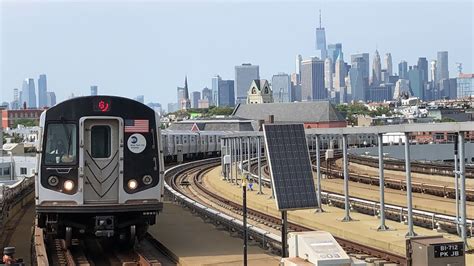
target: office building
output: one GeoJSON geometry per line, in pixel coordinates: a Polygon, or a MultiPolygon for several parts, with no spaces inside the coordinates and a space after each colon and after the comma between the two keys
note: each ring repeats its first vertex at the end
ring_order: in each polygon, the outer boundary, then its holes
{"type": "Polygon", "coordinates": [[[336,60],[335,66],[334,81],[334,89],[337,91],[339,91],[345,87],[345,83],[346,69],[343,59],[343,54],[341,51],[338,56],[336,60]]]}
{"type": "Polygon", "coordinates": [[[168,113],[172,113],[178,111],[179,109],[179,103],[168,103],[168,111],[167,109],[168,113]]]}
{"type": "Polygon", "coordinates": [[[22,91],[22,99],[25,104],[26,102],[26,107],[32,109],[36,108],[37,104],[36,103],[36,96],[34,79],[32,78],[28,78],[23,82],[22,91]]]}
{"type": "Polygon", "coordinates": [[[311,101],[327,99],[328,95],[327,91],[324,85],[324,61],[316,57],[312,57],[311,59],[302,61],[301,76],[301,97],[302,101],[311,101]]]}
{"type": "Polygon", "coordinates": [[[369,75],[370,71],[369,64],[369,53],[358,53],[360,54],[355,54],[351,55],[351,66],[354,67],[354,65],[357,61],[358,67],[361,71],[364,82],[364,88],[368,87],[369,81],[369,75]]]}
{"type": "Polygon", "coordinates": [[[90,95],[93,96],[97,96],[98,94],[98,86],[94,85],[92,86],[90,86],[90,95]]]}
{"type": "Polygon", "coordinates": [[[372,73],[372,79],[371,86],[377,86],[381,84],[381,59],[377,49],[375,52],[374,60],[373,58],[372,73]]]}
{"type": "Polygon", "coordinates": [[[400,79],[408,79],[408,63],[406,61],[402,60],[399,64],[398,66],[399,76],[400,79]]]}
{"type": "Polygon", "coordinates": [[[437,80],[435,81],[439,82],[441,80],[445,79],[449,79],[448,60],[448,52],[446,51],[439,51],[437,54],[437,74],[436,76],[437,80]]]}
{"type": "Polygon", "coordinates": [[[191,93],[191,108],[198,108],[198,104],[200,99],[201,99],[201,92],[197,91],[195,91],[191,93]]]}
{"type": "Polygon", "coordinates": [[[342,45],[341,43],[338,43],[334,44],[328,44],[327,54],[327,58],[330,58],[332,65],[332,73],[336,72],[335,71],[335,63],[340,53],[342,53],[342,45]]]}
{"type": "Polygon", "coordinates": [[[409,85],[409,81],[405,79],[399,79],[396,83],[393,95],[393,99],[398,100],[405,98],[411,97],[413,94],[410,89],[409,85]]]}
{"type": "Polygon", "coordinates": [[[184,87],[177,87],[177,102],[178,104],[182,102],[181,101],[185,98],[185,91],[184,87]]]}
{"type": "Polygon", "coordinates": [[[212,101],[215,107],[216,106],[220,106],[219,97],[220,92],[219,91],[219,84],[222,79],[221,78],[219,75],[217,75],[213,77],[212,76],[211,83],[212,101]]]}
{"type": "Polygon", "coordinates": [[[50,107],[51,107],[57,104],[55,92],[47,92],[47,106],[50,107]]]}
{"type": "Polygon", "coordinates": [[[323,61],[327,57],[326,38],[325,33],[325,29],[321,24],[321,10],[319,13],[319,26],[320,27],[316,28],[316,50],[318,51],[318,55],[323,61]]]}
{"type": "Polygon", "coordinates": [[[455,78],[451,78],[449,79],[445,79],[439,80],[438,85],[438,89],[439,93],[437,99],[441,98],[448,99],[454,99],[458,98],[457,91],[457,79],[455,78]]]}
{"type": "Polygon", "coordinates": [[[386,53],[385,56],[384,61],[385,65],[385,69],[386,71],[389,76],[393,75],[393,71],[392,60],[391,53],[386,53]]]}
{"type": "Polygon", "coordinates": [[[301,101],[301,90],[300,75],[296,73],[292,73],[291,76],[291,101],[301,101]]]}
{"type": "Polygon", "coordinates": [[[248,91],[247,102],[247,104],[256,104],[269,103],[273,103],[273,94],[269,84],[267,80],[263,79],[259,80],[253,80],[251,85],[248,91]]]}
{"type": "Polygon", "coordinates": [[[245,104],[247,99],[247,93],[250,86],[253,80],[257,80],[260,79],[259,72],[259,65],[253,65],[246,63],[239,66],[235,66],[235,98],[236,104],[241,103],[245,104]]]}
{"type": "Polygon", "coordinates": [[[228,107],[232,107],[235,105],[234,90],[234,81],[232,80],[220,80],[218,85],[219,91],[219,96],[218,98],[219,106],[228,107]]]}
{"type": "Polygon", "coordinates": [[[13,100],[10,105],[10,109],[15,110],[17,110],[21,108],[19,95],[19,91],[18,88],[14,88],[13,91],[13,100]]]}
{"type": "Polygon", "coordinates": [[[412,67],[410,65],[408,72],[409,85],[413,94],[414,97],[418,97],[419,99],[424,100],[425,99],[423,81],[422,79],[423,75],[422,71],[421,71],[416,65],[412,67]]]}
{"type": "Polygon", "coordinates": [[[325,76],[324,74],[325,80],[325,87],[328,91],[332,91],[333,89],[333,65],[330,57],[328,57],[325,59],[324,66],[324,70],[325,76]]]}
{"type": "Polygon", "coordinates": [[[299,53],[296,57],[295,73],[299,76],[296,77],[298,78],[297,82],[298,84],[302,81],[299,79],[301,76],[301,66],[302,60],[303,60],[301,55],[299,53]]]}
{"type": "Polygon", "coordinates": [[[288,74],[284,73],[278,73],[277,75],[273,75],[271,84],[271,88],[273,92],[273,96],[274,102],[290,102],[291,100],[291,84],[290,77],[288,74]]]}
{"type": "Polygon", "coordinates": [[[38,82],[38,105],[40,108],[47,107],[47,78],[45,74],[41,74],[39,77],[38,82]]]}
{"type": "Polygon", "coordinates": [[[375,102],[381,102],[388,101],[392,100],[393,92],[393,84],[382,84],[379,86],[372,86],[367,90],[366,97],[366,101],[375,102]]]}
{"type": "Polygon", "coordinates": [[[427,83],[429,79],[428,74],[428,62],[426,58],[424,57],[419,57],[418,59],[417,66],[420,71],[421,71],[422,77],[421,77],[423,84],[427,83]]]}
{"type": "Polygon", "coordinates": [[[200,98],[205,99],[209,100],[208,101],[209,106],[210,106],[214,105],[213,101],[212,98],[213,100],[213,95],[211,94],[213,94],[212,90],[206,87],[204,89],[203,87],[202,93],[202,97],[200,98]]]}
{"type": "Polygon", "coordinates": [[[207,99],[200,99],[198,102],[198,108],[201,109],[209,108],[210,107],[209,100],[207,99]]]}
{"type": "Polygon", "coordinates": [[[365,63],[363,57],[359,57],[352,63],[352,67],[350,68],[348,77],[349,83],[349,87],[347,91],[348,95],[348,101],[365,101],[365,79],[363,75],[363,68],[365,67],[365,63]]]}
{"type": "Polygon", "coordinates": [[[474,74],[465,74],[461,73],[457,79],[457,98],[474,97],[474,74]]]}

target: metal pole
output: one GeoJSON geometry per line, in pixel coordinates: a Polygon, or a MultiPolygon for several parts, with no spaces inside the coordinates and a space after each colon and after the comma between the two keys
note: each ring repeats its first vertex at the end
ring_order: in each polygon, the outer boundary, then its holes
{"type": "Polygon", "coordinates": [[[460,235],[459,218],[459,201],[458,172],[458,137],[456,134],[455,138],[454,153],[454,169],[453,174],[454,172],[455,186],[455,195],[456,213],[456,226],[457,234],[460,235]]]}
{"type": "Polygon", "coordinates": [[[262,187],[262,181],[261,164],[261,146],[260,137],[257,137],[257,156],[258,174],[259,190],[258,194],[263,194],[262,187]]]}
{"type": "Polygon", "coordinates": [[[318,207],[316,211],[321,212],[323,212],[322,206],[321,189],[321,171],[320,152],[320,140],[319,135],[316,135],[316,141],[315,139],[316,145],[315,147],[316,151],[316,155],[317,177],[317,197],[318,207]]]}
{"type": "MultiPolygon", "coordinates": [[[[243,202],[243,234],[244,242],[243,246],[244,250],[244,266],[248,265],[247,264],[247,243],[248,239],[247,234],[247,210],[246,185],[246,181],[244,180],[242,180],[242,186],[243,198],[242,196],[243,202]]],[[[243,175],[242,174],[242,179],[246,178],[243,175]]]]}
{"type": "Polygon", "coordinates": [[[405,132],[405,160],[406,176],[406,180],[407,202],[407,211],[408,227],[408,231],[406,235],[407,237],[411,237],[416,236],[416,235],[413,229],[412,204],[412,180],[411,176],[410,151],[410,136],[409,132],[405,132]]]}
{"type": "Polygon", "coordinates": [[[238,161],[237,144],[237,140],[235,137],[233,140],[234,159],[235,169],[235,175],[233,177],[232,183],[233,183],[237,180],[238,172],[237,167],[238,161]]]}
{"type": "Polygon", "coordinates": [[[282,252],[282,258],[288,257],[287,250],[287,211],[285,210],[281,212],[282,226],[281,234],[282,244],[282,249],[281,254],[282,252]]]}
{"type": "MultiPolygon", "coordinates": [[[[243,173],[243,143],[242,138],[238,138],[239,142],[239,154],[240,154],[239,158],[240,174],[241,176],[243,173]]],[[[238,186],[238,176],[237,174],[236,183],[238,186]]]]}
{"type": "Polygon", "coordinates": [[[379,178],[380,200],[380,225],[378,228],[379,231],[383,231],[388,229],[388,228],[385,224],[385,212],[384,191],[384,183],[385,185],[384,176],[384,168],[383,147],[383,134],[378,134],[378,142],[379,164],[379,178]]]}
{"type": "Polygon", "coordinates": [[[343,162],[344,182],[344,186],[345,206],[345,217],[341,220],[346,222],[351,220],[353,219],[350,217],[349,194],[349,185],[348,164],[348,154],[347,139],[347,135],[344,134],[342,137],[343,147],[343,162]]]}
{"type": "Polygon", "coordinates": [[[466,251],[468,248],[467,240],[466,223],[466,203],[465,170],[465,165],[464,136],[464,132],[458,132],[459,149],[459,166],[460,188],[460,213],[461,219],[460,223],[461,229],[461,237],[464,243],[465,249],[466,251]]]}
{"type": "Polygon", "coordinates": [[[251,157],[251,147],[250,149],[251,144],[250,137],[248,137],[247,142],[247,151],[248,167],[247,167],[249,175],[251,172],[251,165],[250,161],[251,157]]]}

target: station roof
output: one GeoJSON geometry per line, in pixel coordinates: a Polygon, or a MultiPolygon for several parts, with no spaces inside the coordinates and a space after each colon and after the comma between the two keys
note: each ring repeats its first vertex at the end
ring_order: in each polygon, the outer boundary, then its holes
{"type": "Polygon", "coordinates": [[[256,120],[268,120],[269,115],[273,115],[275,123],[309,123],[345,121],[344,117],[341,114],[329,101],[318,101],[316,102],[302,102],[280,103],[247,104],[240,104],[236,106],[232,114],[233,116],[241,118],[256,120]]]}

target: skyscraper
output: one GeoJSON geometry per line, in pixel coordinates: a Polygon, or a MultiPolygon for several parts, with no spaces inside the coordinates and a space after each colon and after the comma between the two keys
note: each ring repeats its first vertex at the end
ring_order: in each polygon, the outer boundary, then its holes
{"type": "Polygon", "coordinates": [[[247,92],[251,84],[254,79],[260,79],[259,72],[259,65],[252,65],[249,63],[245,63],[240,66],[235,66],[235,98],[236,104],[240,103],[245,104],[247,99],[247,92]]]}
{"type": "Polygon", "coordinates": [[[91,90],[90,95],[93,96],[97,96],[98,94],[98,87],[97,85],[94,85],[90,86],[90,92],[91,90]]]}
{"type": "Polygon", "coordinates": [[[428,82],[428,62],[426,58],[424,57],[419,57],[418,59],[417,66],[420,71],[421,71],[422,75],[421,79],[422,79],[423,84],[427,82],[428,82]]]}
{"type": "Polygon", "coordinates": [[[204,89],[203,87],[202,94],[202,98],[203,100],[207,100],[209,104],[209,105],[213,105],[212,98],[212,92],[209,88],[205,87],[204,89]]]}
{"type": "Polygon", "coordinates": [[[363,57],[355,58],[349,71],[350,92],[348,89],[348,100],[361,101],[365,101],[365,79],[363,75],[363,69],[365,66],[365,61],[363,57]]]}
{"type": "Polygon", "coordinates": [[[339,53],[342,53],[342,45],[341,43],[338,43],[334,44],[328,44],[327,55],[327,57],[331,59],[332,67],[332,73],[336,72],[335,71],[335,64],[336,60],[338,57],[339,53]]]}
{"type": "Polygon", "coordinates": [[[333,66],[331,58],[329,56],[325,59],[324,66],[325,87],[328,91],[332,91],[333,89],[333,66]]]}
{"type": "Polygon", "coordinates": [[[28,96],[27,107],[30,108],[35,108],[37,107],[35,87],[34,79],[33,78],[29,78],[28,80],[27,78],[27,88],[26,93],[28,96]]]}
{"type": "Polygon", "coordinates": [[[339,92],[345,87],[345,82],[346,70],[345,65],[343,59],[343,54],[341,51],[338,56],[336,60],[335,66],[334,85],[335,90],[339,92]]]}
{"type": "Polygon", "coordinates": [[[13,100],[10,105],[10,107],[13,111],[14,110],[20,109],[21,105],[20,107],[19,91],[18,88],[14,88],[13,91],[13,100]]]}
{"type": "Polygon", "coordinates": [[[198,91],[194,91],[193,93],[192,91],[192,95],[191,99],[192,99],[191,103],[191,107],[194,108],[198,108],[198,104],[200,99],[201,99],[201,93],[198,91]]]}
{"type": "Polygon", "coordinates": [[[291,84],[290,77],[288,74],[284,73],[278,73],[277,75],[273,75],[271,87],[273,92],[273,101],[276,102],[290,102],[291,100],[291,84]]]}
{"type": "Polygon", "coordinates": [[[387,72],[388,77],[393,75],[393,71],[392,60],[391,53],[386,53],[385,56],[384,60],[385,64],[385,68],[387,72]]]}
{"type": "Polygon", "coordinates": [[[222,80],[220,76],[219,75],[215,75],[217,76],[212,77],[211,82],[212,100],[213,104],[216,106],[220,106],[219,99],[219,82],[222,80]]]}
{"type": "MultiPolygon", "coordinates": [[[[299,53],[296,58],[295,72],[298,76],[299,79],[301,76],[301,66],[302,60],[303,60],[301,55],[299,53]]],[[[298,81],[299,82],[301,82],[300,78],[298,81]]]]}
{"type": "Polygon", "coordinates": [[[401,79],[408,79],[408,65],[406,61],[402,60],[398,65],[399,77],[401,79]]]}
{"type": "Polygon", "coordinates": [[[179,106],[181,102],[185,97],[185,91],[184,87],[177,87],[177,102],[179,106]]]}
{"type": "Polygon", "coordinates": [[[377,49],[375,52],[374,60],[373,58],[372,73],[372,80],[371,85],[374,86],[378,86],[381,82],[381,59],[377,49]]]}
{"type": "Polygon", "coordinates": [[[302,61],[301,76],[301,96],[303,101],[312,101],[316,100],[327,99],[327,91],[324,85],[324,61],[316,57],[312,57],[311,59],[302,61]]]}
{"type": "Polygon", "coordinates": [[[42,108],[48,106],[47,103],[47,78],[45,74],[41,74],[39,77],[38,82],[38,107],[42,108]]]}
{"type": "Polygon", "coordinates": [[[219,83],[219,106],[223,106],[232,107],[235,105],[234,82],[233,80],[220,80],[219,83]]]}
{"type": "Polygon", "coordinates": [[[319,10],[319,26],[320,27],[316,28],[316,49],[319,53],[320,58],[323,60],[327,57],[326,39],[325,32],[325,28],[322,27],[321,18],[321,10],[319,10]]]}
{"type": "Polygon", "coordinates": [[[143,104],[144,104],[144,95],[139,95],[135,97],[135,100],[143,104]]]}
{"type": "Polygon", "coordinates": [[[56,105],[56,96],[54,92],[47,92],[47,106],[51,107],[55,105],[56,105]]]}
{"type": "Polygon", "coordinates": [[[364,80],[364,86],[367,87],[369,83],[369,75],[370,71],[369,64],[369,53],[358,53],[360,54],[355,54],[351,55],[351,64],[353,67],[355,63],[357,60],[359,66],[359,70],[360,68],[362,72],[362,76],[364,80]],[[360,58],[363,60],[358,60],[358,58],[360,58]]]}
{"type": "Polygon", "coordinates": [[[437,82],[444,79],[449,79],[448,60],[448,52],[446,51],[439,51],[437,54],[437,82]]]}
{"type": "Polygon", "coordinates": [[[296,73],[292,73],[291,76],[291,82],[292,86],[291,91],[291,101],[301,101],[301,84],[300,79],[301,81],[301,76],[296,73]]]}
{"type": "Polygon", "coordinates": [[[414,66],[409,68],[408,75],[409,81],[409,85],[413,94],[413,96],[417,97],[423,100],[425,99],[423,82],[422,77],[423,76],[422,71],[417,67],[419,66],[414,66]]]}

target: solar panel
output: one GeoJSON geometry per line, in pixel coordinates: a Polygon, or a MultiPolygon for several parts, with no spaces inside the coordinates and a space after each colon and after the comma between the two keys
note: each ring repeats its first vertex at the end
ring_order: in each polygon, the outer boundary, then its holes
{"type": "Polygon", "coordinates": [[[317,207],[317,201],[310,160],[303,124],[291,124],[275,125],[264,125],[264,130],[265,142],[272,181],[272,185],[274,189],[277,207],[280,210],[312,208],[317,207]]]}

